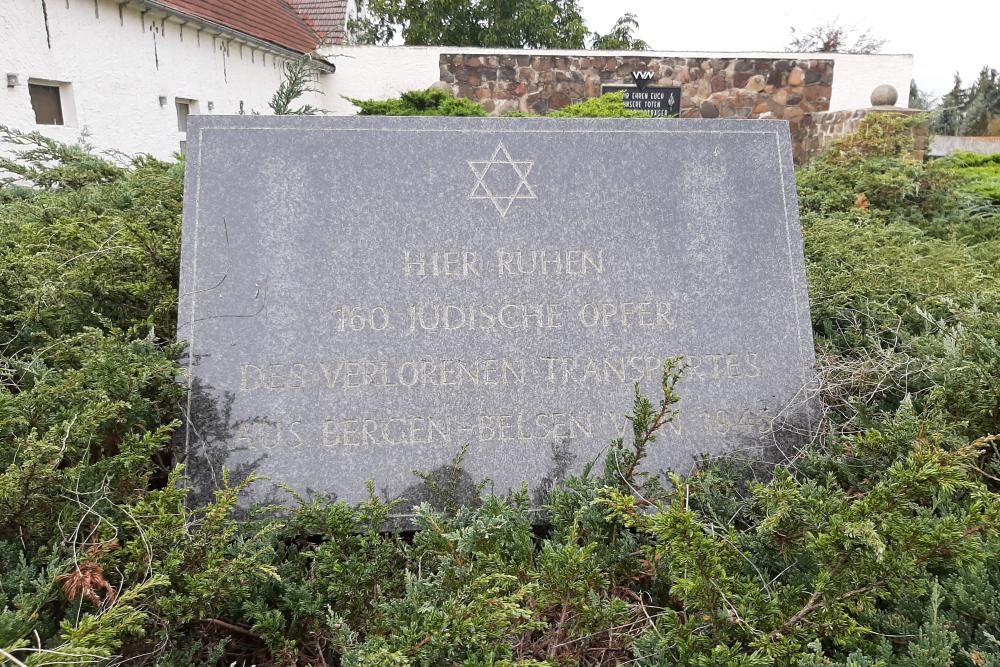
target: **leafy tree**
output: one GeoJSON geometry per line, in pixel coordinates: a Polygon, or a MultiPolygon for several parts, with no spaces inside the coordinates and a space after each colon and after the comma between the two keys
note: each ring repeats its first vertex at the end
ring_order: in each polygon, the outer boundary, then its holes
{"type": "Polygon", "coordinates": [[[611,50],[647,50],[648,44],[634,35],[639,26],[635,15],[628,13],[619,18],[607,34],[589,33],[576,0],[359,0],[348,24],[349,39],[354,43],[373,44],[389,44],[399,35],[407,45],[477,46],[496,48],[552,48],[583,49],[590,40],[591,48],[611,50]]]}
{"type": "Polygon", "coordinates": [[[627,13],[618,19],[609,32],[605,34],[592,33],[590,48],[597,50],[649,50],[649,44],[633,34],[639,29],[639,24],[635,14],[627,13]]]}
{"type": "Polygon", "coordinates": [[[803,31],[798,31],[792,26],[791,31],[791,39],[785,51],[806,53],[815,52],[829,52],[870,54],[880,52],[886,41],[871,34],[869,30],[860,30],[851,26],[844,25],[834,21],[818,25],[803,31]]]}
{"type": "Polygon", "coordinates": [[[356,11],[349,21],[349,32],[356,43],[388,44],[399,35],[407,45],[477,46],[499,48],[584,48],[587,31],[577,0],[359,0],[356,11]]]}

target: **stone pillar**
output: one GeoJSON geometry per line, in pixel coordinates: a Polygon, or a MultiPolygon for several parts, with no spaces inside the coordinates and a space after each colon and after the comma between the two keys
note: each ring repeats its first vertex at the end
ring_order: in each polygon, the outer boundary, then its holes
{"type": "MultiPolygon", "coordinates": [[[[883,84],[873,90],[871,97],[872,107],[863,109],[828,112],[807,113],[797,131],[792,131],[793,151],[796,164],[805,164],[836,139],[856,131],[862,119],[869,114],[878,113],[891,113],[911,116],[926,113],[922,110],[897,107],[898,92],[891,85],[883,84]]],[[[925,121],[914,126],[913,131],[914,145],[912,158],[922,162],[928,145],[929,123],[925,121]]]]}

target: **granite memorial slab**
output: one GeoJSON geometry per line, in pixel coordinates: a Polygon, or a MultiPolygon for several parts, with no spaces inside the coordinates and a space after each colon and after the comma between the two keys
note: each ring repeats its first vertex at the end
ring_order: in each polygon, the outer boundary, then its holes
{"type": "Polygon", "coordinates": [[[665,428],[651,450],[645,469],[688,471],[704,456],[768,457],[808,437],[813,348],[788,129],[784,121],[722,120],[196,116],[189,120],[179,323],[189,387],[181,438],[189,472],[200,489],[217,486],[226,468],[235,480],[254,472],[269,479],[253,483],[252,499],[283,498],[279,483],[307,495],[326,494],[352,503],[367,498],[368,479],[386,499],[403,498],[402,513],[423,493],[414,471],[445,471],[464,446],[461,478],[500,493],[526,485],[537,500],[548,485],[603,455],[613,437],[627,435],[634,383],[656,400],[665,358],[682,354],[689,367],[679,385],[681,415],[665,428]]]}

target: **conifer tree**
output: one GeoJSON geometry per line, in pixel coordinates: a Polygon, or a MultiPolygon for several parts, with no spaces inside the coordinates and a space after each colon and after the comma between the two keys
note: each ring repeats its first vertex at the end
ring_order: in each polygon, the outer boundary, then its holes
{"type": "Polygon", "coordinates": [[[942,99],[936,115],[931,123],[931,132],[942,135],[954,136],[958,134],[959,128],[963,115],[963,111],[966,101],[966,92],[962,87],[961,76],[956,72],[952,89],[942,99]]]}
{"type": "Polygon", "coordinates": [[[959,129],[959,134],[966,136],[980,136],[988,134],[991,118],[996,113],[1000,113],[1000,86],[997,79],[997,71],[985,67],[981,70],[978,80],[970,91],[969,98],[959,129]]]}

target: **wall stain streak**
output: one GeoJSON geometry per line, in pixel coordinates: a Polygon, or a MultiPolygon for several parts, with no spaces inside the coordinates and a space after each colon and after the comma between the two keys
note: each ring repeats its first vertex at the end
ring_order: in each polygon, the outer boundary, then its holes
{"type": "Polygon", "coordinates": [[[43,13],[43,19],[45,30],[47,46],[51,50],[52,47],[51,42],[51,38],[49,26],[47,8],[46,1],[42,0],[41,4],[43,13]]]}

